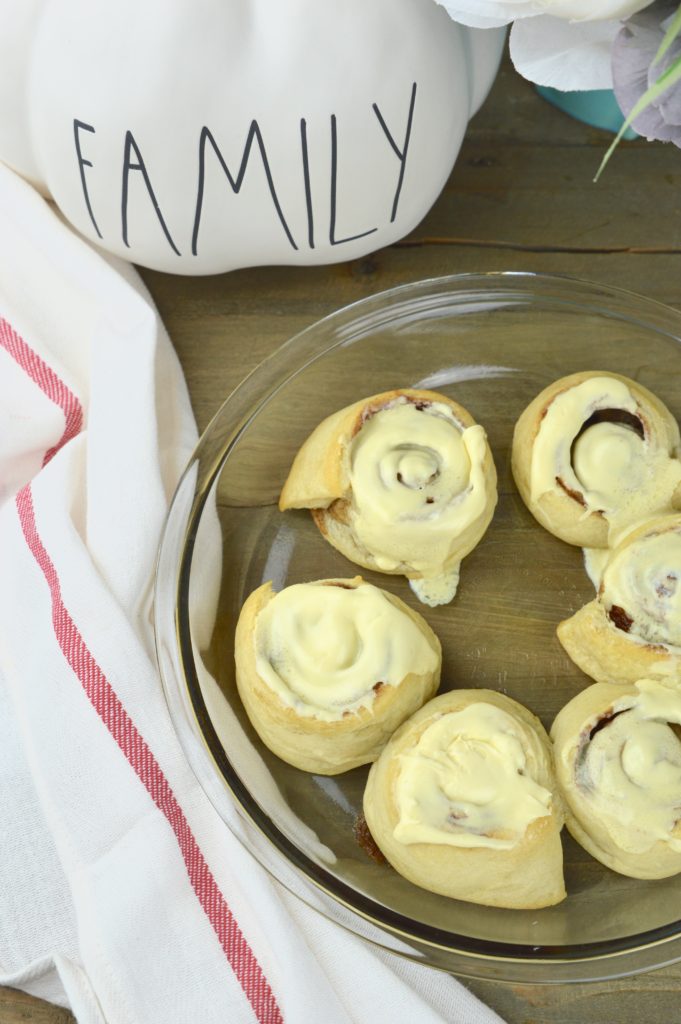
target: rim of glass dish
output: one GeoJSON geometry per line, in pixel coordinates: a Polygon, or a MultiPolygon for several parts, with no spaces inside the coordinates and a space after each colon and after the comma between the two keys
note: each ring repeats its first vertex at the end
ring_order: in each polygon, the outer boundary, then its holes
{"type": "MultiPolygon", "coordinates": [[[[623,320],[681,343],[681,311],[628,290],[596,284],[567,276],[504,271],[430,278],[383,291],[334,311],[283,343],[232,391],[204,430],[172,500],[159,546],[154,607],[155,640],[161,677],[172,720],[190,766],[228,828],[270,873],[272,869],[259,849],[237,833],[206,786],[193,748],[179,718],[173,683],[185,693],[199,737],[220,779],[242,813],[304,880],[348,910],[390,934],[471,962],[470,973],[485,977],[479,962],[524,966],[527,981],[593,980],[646,970],[681,958],[681,920],[624,938],[564,947],[508,943],[474,938],[418,922],[384,906],[352,888],[309,858],[279,830],[250,794],[218,738],[205,705],[193,659],[189,620],[189,585],[194,544],[203,508],[222,468],[246,428],[281,388],[333,349],[354,343],[389,322],[414,313],[414,300],[422,299],[432,313],[438,295],[447,309],[463,298],[489,302],[495,296],[506,306],[543,303],[623,320]],[[184,497],[188,482],[193,490],[179,551],[173,547],[170,527],[180,496],[184,497]],[[546,978],[545,973],[562,965],[573,969],[607,960],[620,969],[586,971],[583,977],[546,978]],[[173,623],[160,610],[169,603],[159,601],[159,586],[172,566],[173,623]],[[626,959],[662,946],[665,954],[644,964],[623,964],[626,959]],[[161,645],[175,642],[175,673],[161,655],[161,645]],[[221,423],[228,410],[234,410],[225,428],[221,423]],[[217,444],[214,435],[220,424],[221,439],[217,444]],[[321,331],[323,344],[315,340],[321,331]],[[335,333],[329,344],[328,331],[335,333]]],[[[457,962],[456,971],[466,974],[466,968],[457,962]]],[[[333,921],[333,915],[314,906],[333,921]]]]}

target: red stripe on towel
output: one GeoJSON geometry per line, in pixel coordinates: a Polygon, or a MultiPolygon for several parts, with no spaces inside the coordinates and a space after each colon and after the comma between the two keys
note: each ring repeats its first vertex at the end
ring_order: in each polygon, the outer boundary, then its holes
{"type": "Polygon", "coordinates": [[[65,429],[59,441],[45,453],[42,465],[46,465],[61,447],[81,432],[83,421],[83,411],[80,402],[70,389],[46,363],[26,343],[16,332],[5,318],[0,317],[0,344],[32,380],[37,384],[41,391],[63,411],[65,422],[65,429]]]}
{"type": "MultiPolygon", "coordinates": [[[[27,544],[46,580],[51,596],[53,629],[61,651],[83,687],[88,698],[175,834],[193,889],[260,1024],[283,1024],[283,1016],[261,967],[232,913],[209,868],[180,806],[158,762],[91,653],[63,602],[58,574],[37,530],[31,487],[28,483],[16,496],[16,505],[22,530],[27,544]]],[[[46,453],[43,465],[69,440],[81,430],[83,419],[83,408],[74,394],[54,372],[16,333],[4,319],[0,318],[0,343],[48,397],[64,411],[65,429],[60,442],[46,453]]]]}

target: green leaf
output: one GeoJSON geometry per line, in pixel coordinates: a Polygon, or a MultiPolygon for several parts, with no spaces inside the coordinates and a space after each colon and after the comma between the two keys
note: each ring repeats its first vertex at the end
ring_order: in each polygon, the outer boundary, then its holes
{"type": "Polygon", "coordinates": [[[594,180],[597,182],[626,130],[639,115],[652,103],[656,100],[668,89],[681,80],[681,55],[679,55],[660,76],[654,84],[647,89],[634,106],[625,120],[617,135],[604,156],[594,180]]]}
{"type": "Polygon", "coordinates": [[[658,64],[667,52],[669,48],[677,37],[681,32],[681,4],[673,17],[669,27],[666,32],[651,66],[654,67],[658,64]]]}

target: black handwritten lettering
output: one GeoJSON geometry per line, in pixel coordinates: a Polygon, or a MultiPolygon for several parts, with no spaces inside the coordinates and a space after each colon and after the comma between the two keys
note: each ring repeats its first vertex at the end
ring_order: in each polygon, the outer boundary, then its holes
{"type": "Polygon", "coordinates": [[[181,255],[174,242],[167,227],[154,192],[143,158],[131,131],[127,130],[125,137],[122,185],[122,206],[121,210],[122,224],[122,235],[125,246],[129,248],[128,233],[128,186],[129,174],[131,170],[140,171],[161,227],[170,246],[177,255],[181,255]],[[131,152],[133,148],[137,163],[131,163],[131,152]]]}
{"type": "Polygon", "coordinates": [[[337,126],[336,117],[333,113],[331,116],[331,199],[329,240],[331,245],[336,245],[348,242],[364,237],[377,231],[376,227],[352,236],[341,239],[336,239],[335,237],[337,210],[337,126]]]}
{"type": "MultiPolygon", "coordinates": [[[[198,242],[205,197],[207,149],[209,143],[234,195],[240,194],[254,149],[258,150],[272,204],[291,248],[297,252],[299,248],[286,220],[277,192],[263,136],[258,122],[254,118],[249,126],[244,146],[239,155],[238,171],[232,173],[210,129],[205,125],[200,132],[198,146],[198,174],[191,243],[191,252],[195,257],[198,253],[198,242]]],[[[121,196],[121,226],[123,243],[129,248],[129,202],[130,172],[139,172],[165,238],[175,254],[181,256],[162,213],[146,165],[132,131],[127,130],[124,139],[121,196]]],[[[377,102],[371,105],[383,134],[399,163],[399,172],[392,201],[391,224],[396,220],[404,181],[413,128],[418,83],[412,82],[402,143],[395,141],[401,133],[392,133],[377,102]]],[[[378,231],[378,226],[343,237],[337,237],[339,214],[339,125],[335,114],[330,114],[331,143],[329,241],[332,247],[364,238],[378,231]]],[[[307,120],[301,117],[299,121],[300,146],[307,229],[307,243],[310,250],[316,249],[313,191],[313,180],[307,120]]],[[[73,119],[73,136],[83,197],[91,223],[98,237],[103,238],[95,217],[88,186],[92,179],[85,169],[95,166],[83,152],[83,131],[96,135],[96,127],[81,120],[73,119]]]]}
{"type": "Polygon", "coordinates": [[[377,118],[388,140],[400,163],[400,170],[392,208],[391,223],[395,221],[401,191],[403,183],[407,156],[410,141],[417,88],[417,83],[413,82],[412,86],[410,103],[404,140],[402,150],[397,146],[376,102],[372,106],[377,118]]]}
{"type": "Polygon", "coordinates": [[[302,157],[307,216],[308,230],[308,244],[311,249],[315,249],[314,238],[314,224],[311,189],[308,148],[307,139],[307,128],[305,119],[300,119],[300,126],[302,157]]]}
{"type": "Polygon", "coordinates": [[[82,188],[87,209],[92,223],[99,238],[103,237],[99,229],[93,213],[88,191],[87,186],[84,168],[93,166],[91,161],[84,158],[81,151],[79,132],[81,129],[95,134],[95,128],[88,124],[77,119],[74,119],[73,124],[74,138],[82,188]]]}
{"type": "Polygon", "coordinates": [[[237,177],[233,177],[220,151],[210,130],[204,126],[201,132],[199,144],[199,174],[196,207],[192,238],[192,254],[197,256],[197,245],[203,202],[205,175],[205,154],[206,142],[209,141],[235,194],[239,193],[243,183],[254,139],[257,141],[268,185],[271,198],[282,226],[290,244],[294,250],[299,249],[290,231],[279,202],[261,132],[257,121],[253,120],[250,126],[237,177]]]}

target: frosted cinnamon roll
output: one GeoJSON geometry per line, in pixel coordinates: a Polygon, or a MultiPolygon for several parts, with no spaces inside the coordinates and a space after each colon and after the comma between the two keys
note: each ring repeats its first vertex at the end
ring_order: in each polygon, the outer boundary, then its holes
{"type": "Polygon", "coordinates": [[[432,606],[449,602],[457,590],[460,561],[478,544],[492,517],[497,498],[495,468],[484,430],[462,406],[443,395],[430,391],[403,389],[380,394],[346,407],[322,422],[305,442],[294,461],[280,498],[280,509],[310,508],[315,522],[326,539],[352,561],[369,569],[407,576],[418,599],[432,606]]]}
{"type": "Polygon", "coordinates": [[[437,638],[424,619],[397,598],[357,577],[292,585],[276,594],[268,582],[252,593],[242,608],[235,636],[236,679],[240,697],[253,726],[267,747],[288,763],[307,771],[330,775],[373,761],[397,726],[435,693],[440,679],[441,649],[437,638]]]}
{"type": "Polygon", "coordinates": [[[560,833],[563,822],[562,800],[557,796],[549,739],[539,720],[525,708],[504,695],[488,690],[456,690],[435,698],[412,716],[394,735],[370,771],[364,797],[364,814],[372,837],[389,862],[401,875],[422,888],[461,900],[493,906],[532,909],[555,904],[565,898],[560,833]]]}
{"type": "Polygon", "coordinates": [[[672,681],[681,682],[681,515],[676,514],[652,519],[633,530],[611,552],[605,564],[596,598],[558,626],[558,638],[571,659],[596,681],[616,684],[631,683],[648,675],[665,676],[672,681]]]}
{"type": "Polygon", "coordinates": [[[514,478],[524,502],[541,525],[566,542],[589,548],[606,548],[623,529],[643,519],[681,507],[681,463],[678,458],[680,441],[678,424],[664,404],[646,388],[620,375],[604,372],[581,372],[558,380],[539,394],[520,416],[514,432],[512,462],[514,478]]]}
{"type": "Polygon", "coordinates": [[[555,751],[556,774],[566,807],[566,825],[573,836],[591,855],[613,870],[631,877],[649,879],[666,877],[681,872],[681,693],[659,681],[644,679],[624,688],[598,683],[584,690],[560,711],[551,730],[555,751]]]}

